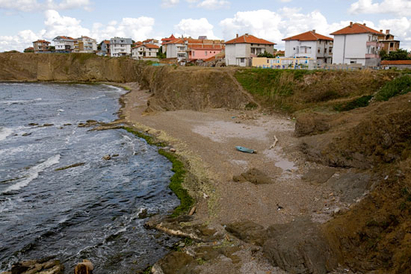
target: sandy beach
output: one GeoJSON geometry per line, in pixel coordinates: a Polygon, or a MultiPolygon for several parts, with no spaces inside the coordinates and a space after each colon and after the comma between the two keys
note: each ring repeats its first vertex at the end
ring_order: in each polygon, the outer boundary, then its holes
{"type": "MultiPolygon", "coordinates": [[[[331,218],[335,210],[345,207],[329,188],[322,184],[302,179],[309,170],[323,168],[313,163],[307,163],[298,148],[299,142],[294,135],[294,118],[276,114],[265,114],[264,112],[220,109],[210,109],[201,112],[186,110],[146,113],[147,101],[151,95],[147,90],[140,90],[137,83],[128,83],[127,86],[132,89],[124,98],[123,114],[127,122],[137,128],[166,141],[187,161],[190,171],[198,177],[197,185],[189,187],[190,192],[198,201],[193,223],[206,224],[216,227],[239,221],[249,220],[265,227],[275,224],[289,223],[299,216],[308,216],[316,222],[323,223],[331,218]],[[237,177],[253,168],[258,170],[269,179],[266,183],[232,180],[237,177]],[[236,150],[237,145],[257,150],[256,154],[243,153],[236,150]]],[[[254,263],[254,273],[259,273],[258,269],[269,269],[265,273],[284,273],[273,267],[263,260],[254,263]]],[[[247,253],[238,264],[243,265],[256,256],[247,253]]],[[[248,273],[246,272],[227,272],[231,273],[248,273]]],[[[231,267],[224,267],[226,272],[231,267]]],[[[220,264],[214,263],[215,267],[220,264]]]]}

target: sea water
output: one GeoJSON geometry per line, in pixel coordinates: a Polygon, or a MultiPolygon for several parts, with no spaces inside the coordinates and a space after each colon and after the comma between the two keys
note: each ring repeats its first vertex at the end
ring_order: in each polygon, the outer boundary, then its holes
{"type": "Polygon", "coordinates": [[[176,240],[160,233],[144,228],[145,219],[139,218],[139,213],[146,208],[149,214],[165,214],[178,205],[178,200],[168,187],[171,175],[171,163],[157,153],[157,149],[122,129],[99,131],[77,126],[89,120],[108,122],[115,120],[120,106],[118,100],[124,91],[116,87],[103,85],[63,84],[40,84],[0,83],[0,271],[8,270],[17,261],[36,259],[53,256],[65,265],[67,273],[72,273],[76,263],[88,258],[95,264],[95,273],[134,273],[145,268],[166,254],[167,250],[176,240]],[[116,155],[109,160],[102,159],[106,155],[116,155]]]}

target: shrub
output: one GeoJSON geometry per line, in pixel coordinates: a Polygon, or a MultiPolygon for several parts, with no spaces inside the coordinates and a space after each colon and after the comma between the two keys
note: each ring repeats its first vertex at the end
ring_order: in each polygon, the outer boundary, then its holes
{"type": "Polygon", "coordinates": [[[378,92],[374,98],[378,101],[386,101],[390,99],[392,97],[405,94],[411,91],[411,76],[409,75],[403,75],[389,82],[382,87],[378,92]]]}

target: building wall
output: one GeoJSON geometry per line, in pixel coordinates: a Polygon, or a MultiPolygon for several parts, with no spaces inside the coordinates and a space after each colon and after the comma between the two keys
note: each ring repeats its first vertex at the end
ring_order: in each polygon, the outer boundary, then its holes
{"type": "Polygon", "coordinates": [[[367,53],[367,47],[366,45],[369,38],[369,34],[352,34],[348,35],[336,35],[334,39],[333,54],[333,64],[344,64],[357,63],[365,65],[365,56],[367,53]]]}
{"type": "Polygon", "coordinates": [[[218,54],[223,50],[221,49],[192,49],[190,59],[197,59],[204,60],[213,57],[218,54]]]}
{"type": "Polygon", "coordinates": [[[265,68],[273,68],[286,69],[291,68],[302,67],[310,69],[314,69],[315,59],[311,58],[307,58],[285,57],[268,58],[264,57],[253,57],[252,60],[252,66],[254,67],[265,68]]]}

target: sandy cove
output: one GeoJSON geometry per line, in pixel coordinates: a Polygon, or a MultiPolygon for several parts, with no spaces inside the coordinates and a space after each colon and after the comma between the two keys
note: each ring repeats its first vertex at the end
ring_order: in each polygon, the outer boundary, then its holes
{"type": "MultiPolygon", "coordinates": [[[[126,121],[137,129],[149,133],[166,142],[176,149],[176,153],[188,161],[190,172],[197,176],[198,182],[194,189],[190,188],[190,194],[197,198],[196,212],[192,223],[205,224],[215,227],[234,222],[248,220],[266,227],[273,224],[288,223],[300,216],[308,216],[316,222],[324,222],[330,219],[334,211],[344,207],[325,185],[309,183],[301,178],[311,168],[321,168],[312,163],[305,162],[304,157],[298,149],[299,142],[294,135],[294,119],[280,115],[267,115],[262,112],[219,109],[211,109],[201,112],[186,110],[146,113],[148,99],[151,95],[148,91],[139,89],[138,83],[129,83],[125,85],[132,90],[123,97],[124,105],[121,113],[126,121]],[[273,181],[268,184],[254,184],[250,182],[235,182],[232,176],[237,176],[253,168],[257,168],[273,181]],[[257,154],[242,153],[236,150],[235,146],[243,146],[257,150],[257,154]],[[275,143],[275,136],[278,140],[274,148],[269,148],[275,143]]],[[[270,267],[260,260],[254,267],[263,268],[270,273],[283,273],[279,269],[270,267]]],[[[242,265],[253,256],[242,256],[242,265]]]]}

